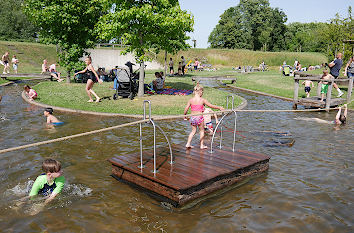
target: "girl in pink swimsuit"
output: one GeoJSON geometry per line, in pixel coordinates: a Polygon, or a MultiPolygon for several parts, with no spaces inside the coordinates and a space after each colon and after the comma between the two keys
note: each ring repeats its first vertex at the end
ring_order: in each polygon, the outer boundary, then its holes
{"type": "MultiPolygon", "coordinates": [[[[191,114],[199,114],[203,113],[204,109],[204,105],[206,105],[211,108],[215,109],[224,110],[224,108],[219,106],[213,105],[206,100],[207,99],[202,98],[203,92],[203,87],[198,83],[194,88],[194,97],[189,100],[185,109],[184,112],[185,116],[188,112],[189,108],[191,108],[191,114]]],[[[208,147],[204,145],[204,119],[202,115],[198,116],[193,116],[190,118],[190,122],[192,129],[191,133],[189,135],[188,140],[186,146],[186,148],[193,148],[193,146],[191,146],[191,141],[197,130],[197,127],[199,127],[200,139],[200,147],[201,149],[205,149],[208,147]]]]}

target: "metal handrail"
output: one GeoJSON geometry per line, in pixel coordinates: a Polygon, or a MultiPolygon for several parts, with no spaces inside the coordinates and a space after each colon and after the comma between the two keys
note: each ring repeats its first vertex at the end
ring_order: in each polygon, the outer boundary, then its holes
{"type": "MultiPolygon", "coordinates": [[[[152,171],[155,175],[158,171],[156,169],[156,127],[159,129],[164,136],[169,146],[171,161],[170,159],[170,164],[172,164],[174,163],[173,159],[172,148],[169,140],[167,136],[160,126],[156,125],[154,121],[152,120],[151,115],[151,104],[150,100],[144,100],[143,105],[143,119],[146,120],[146,105],[148,102],[149,106],[149,121],[153,126],[153,139],[154,143],[153,146],[154,164],[153,171],[152,171]]],[[[140,122],[139,126],[140,138],[139,137],[140,143],[140,166],[138,166],[141,170],[144,168],[143,161],[143,155],[142,136],[142,125],[140,122]]]]}
{"type": "MultiPolygon", "coordinates": [[[[226,99],[227,103],[227,108],[228,110],[229,102],[229,97],[233,98],[232,99],[232,103],[231,110],[233,110],[233,111],[223,115],[222,117],[216,126],[211,140],[210,153],[213,153],[213,144],[215,136],[216,133],[218,128],[221,124],[225,117],[232,113],[234,113],[235,118],[234,122],[234,126],[233,145],[232,149],[233,153],[235,151],[236,135],[236,131],[237,115],[236,111],[234,108],[234,96],[231,95],[226,97],[228,98],[226,99]]],[[[221,125],[220,130],[220,140],[219,147],[221,150],[222,146],[222,142],[223,136],[222,138],[223,132],[223,128],[221,125]]]]}

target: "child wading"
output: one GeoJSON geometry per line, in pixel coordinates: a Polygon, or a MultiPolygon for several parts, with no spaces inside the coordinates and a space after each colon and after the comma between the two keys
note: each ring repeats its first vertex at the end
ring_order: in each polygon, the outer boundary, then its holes
{"type": "Polygon", "coordinates": [[[44,173],[43,175],[38,176],[34,183],[30,193],[29,196],[32,197],[38,195],[48,196],[48,197],[45,202],[45,204],[49,202],[55,198],[61,191],[63,188],[65,183],[65,179],[62,175],[63,173],[61,169],[61,163],[53,159],[46,159],[42,164],[42,169],[44,173]]]}
{"type": "Polygon", "coordinates": [[[48,124],[57,125],[61,125],[65,122],[60,122],[56,117],[52,115],[53,113],[53,109],[51,108],[46,108],[44,111],[44,116],[46,116],[47,120],[46,118],[46,123],[48,124]]]}
{"type": "Polygon", "coordinates": [[[305,86],[304,90],[306,94],[306,98],[309,98],[310,97],[311,85],[313,89],[314,87],[314,85],[312,81],[310,80],[306,80],[304,81],[303,81],[302,85],[306,85],[305,86]]]}
{"type": "MultiPolygon", "coordinates": [[[[184,111],[185,116],[186,115],[190,107],[191,109],[191,114],[194,114],[203,113],[204,109],[204,105],[206,105],[211,108],[215,109],[224,110],[224,108],[219,106],[213,105],[206,100],[207,99],[202,98],[203,94],[203,88],[201,85],[197,84],[194,88],[194,92],[195,96],[189,100],[186,107],[184,111]]],[[[186,146],[186,148],[193,148],[193,146],[191,146],[191,141],[197,130],[197,127],[199,127],[200,139],[200,147],[201,149],[205,149],[208,147],[204,145],[204,119],[202,115],[198,116],[193,116],[190,118],[190,122],[192,129],[191,133],[189,135],[188,140],[186,146]]]]}
{"type": "Polygon", "coordinates": [[[29,85],[25,85],[24,88],[25,91],[29,99],[33,101],[33,100],[37,98],[37,94],[35,90],[31,89],[29,85]]]}

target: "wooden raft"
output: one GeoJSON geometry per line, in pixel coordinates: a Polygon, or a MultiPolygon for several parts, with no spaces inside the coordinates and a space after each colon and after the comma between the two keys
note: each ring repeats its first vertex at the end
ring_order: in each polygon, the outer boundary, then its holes
{"type": "Polygon", "coordinates": [[[140,161],[140,153],[116,156],[108,160],[112,165],[113,177],[119,180],[127,182],[134,186],[151,192],[159,199],[170,203],[177,207],[218,190],[219,190],[240,182],[247,178],[266,171],[269,167],[269,156],[242,150],[238,150],[232,153],[231,148],[225,148],[225,150],[215,149],[212,154],[207,150],[202,150],[196,147],[191,149],[186,150],[183,146],[177,145],[172,146],[174,162],[171,166],[170,162],[169,148],[158,149],[156,155],[157,159],[156,166],[159,173],[153,174],[153,151],[144,152],[143,159],[145,168],[139,169],[140,161]]]}

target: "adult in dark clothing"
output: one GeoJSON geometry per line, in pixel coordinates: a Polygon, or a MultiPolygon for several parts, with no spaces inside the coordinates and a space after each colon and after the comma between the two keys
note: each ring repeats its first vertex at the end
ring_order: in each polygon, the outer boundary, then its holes
{"type": "MultiPolygon", "coordinates": [[[[330,74],[336,79],[337,79],[340,73],[340,70],[343,64],[342,57],[342,53],[338,53],[336,56],[336,59],[330,63],[328,65],[330,69],[330,74]]],[[[333,85],[336,89],[338,92],[337,98],[343,95],[344,93],[341,91],[336,83],[333,84],[333,85]]]]}
{"type": "Polygon", "coordinates": [[[185,71],[186,61],[184,57],[185,56],[181,56],[182,70],[182,75],[184,76],[185,75],[185,71]]]}

